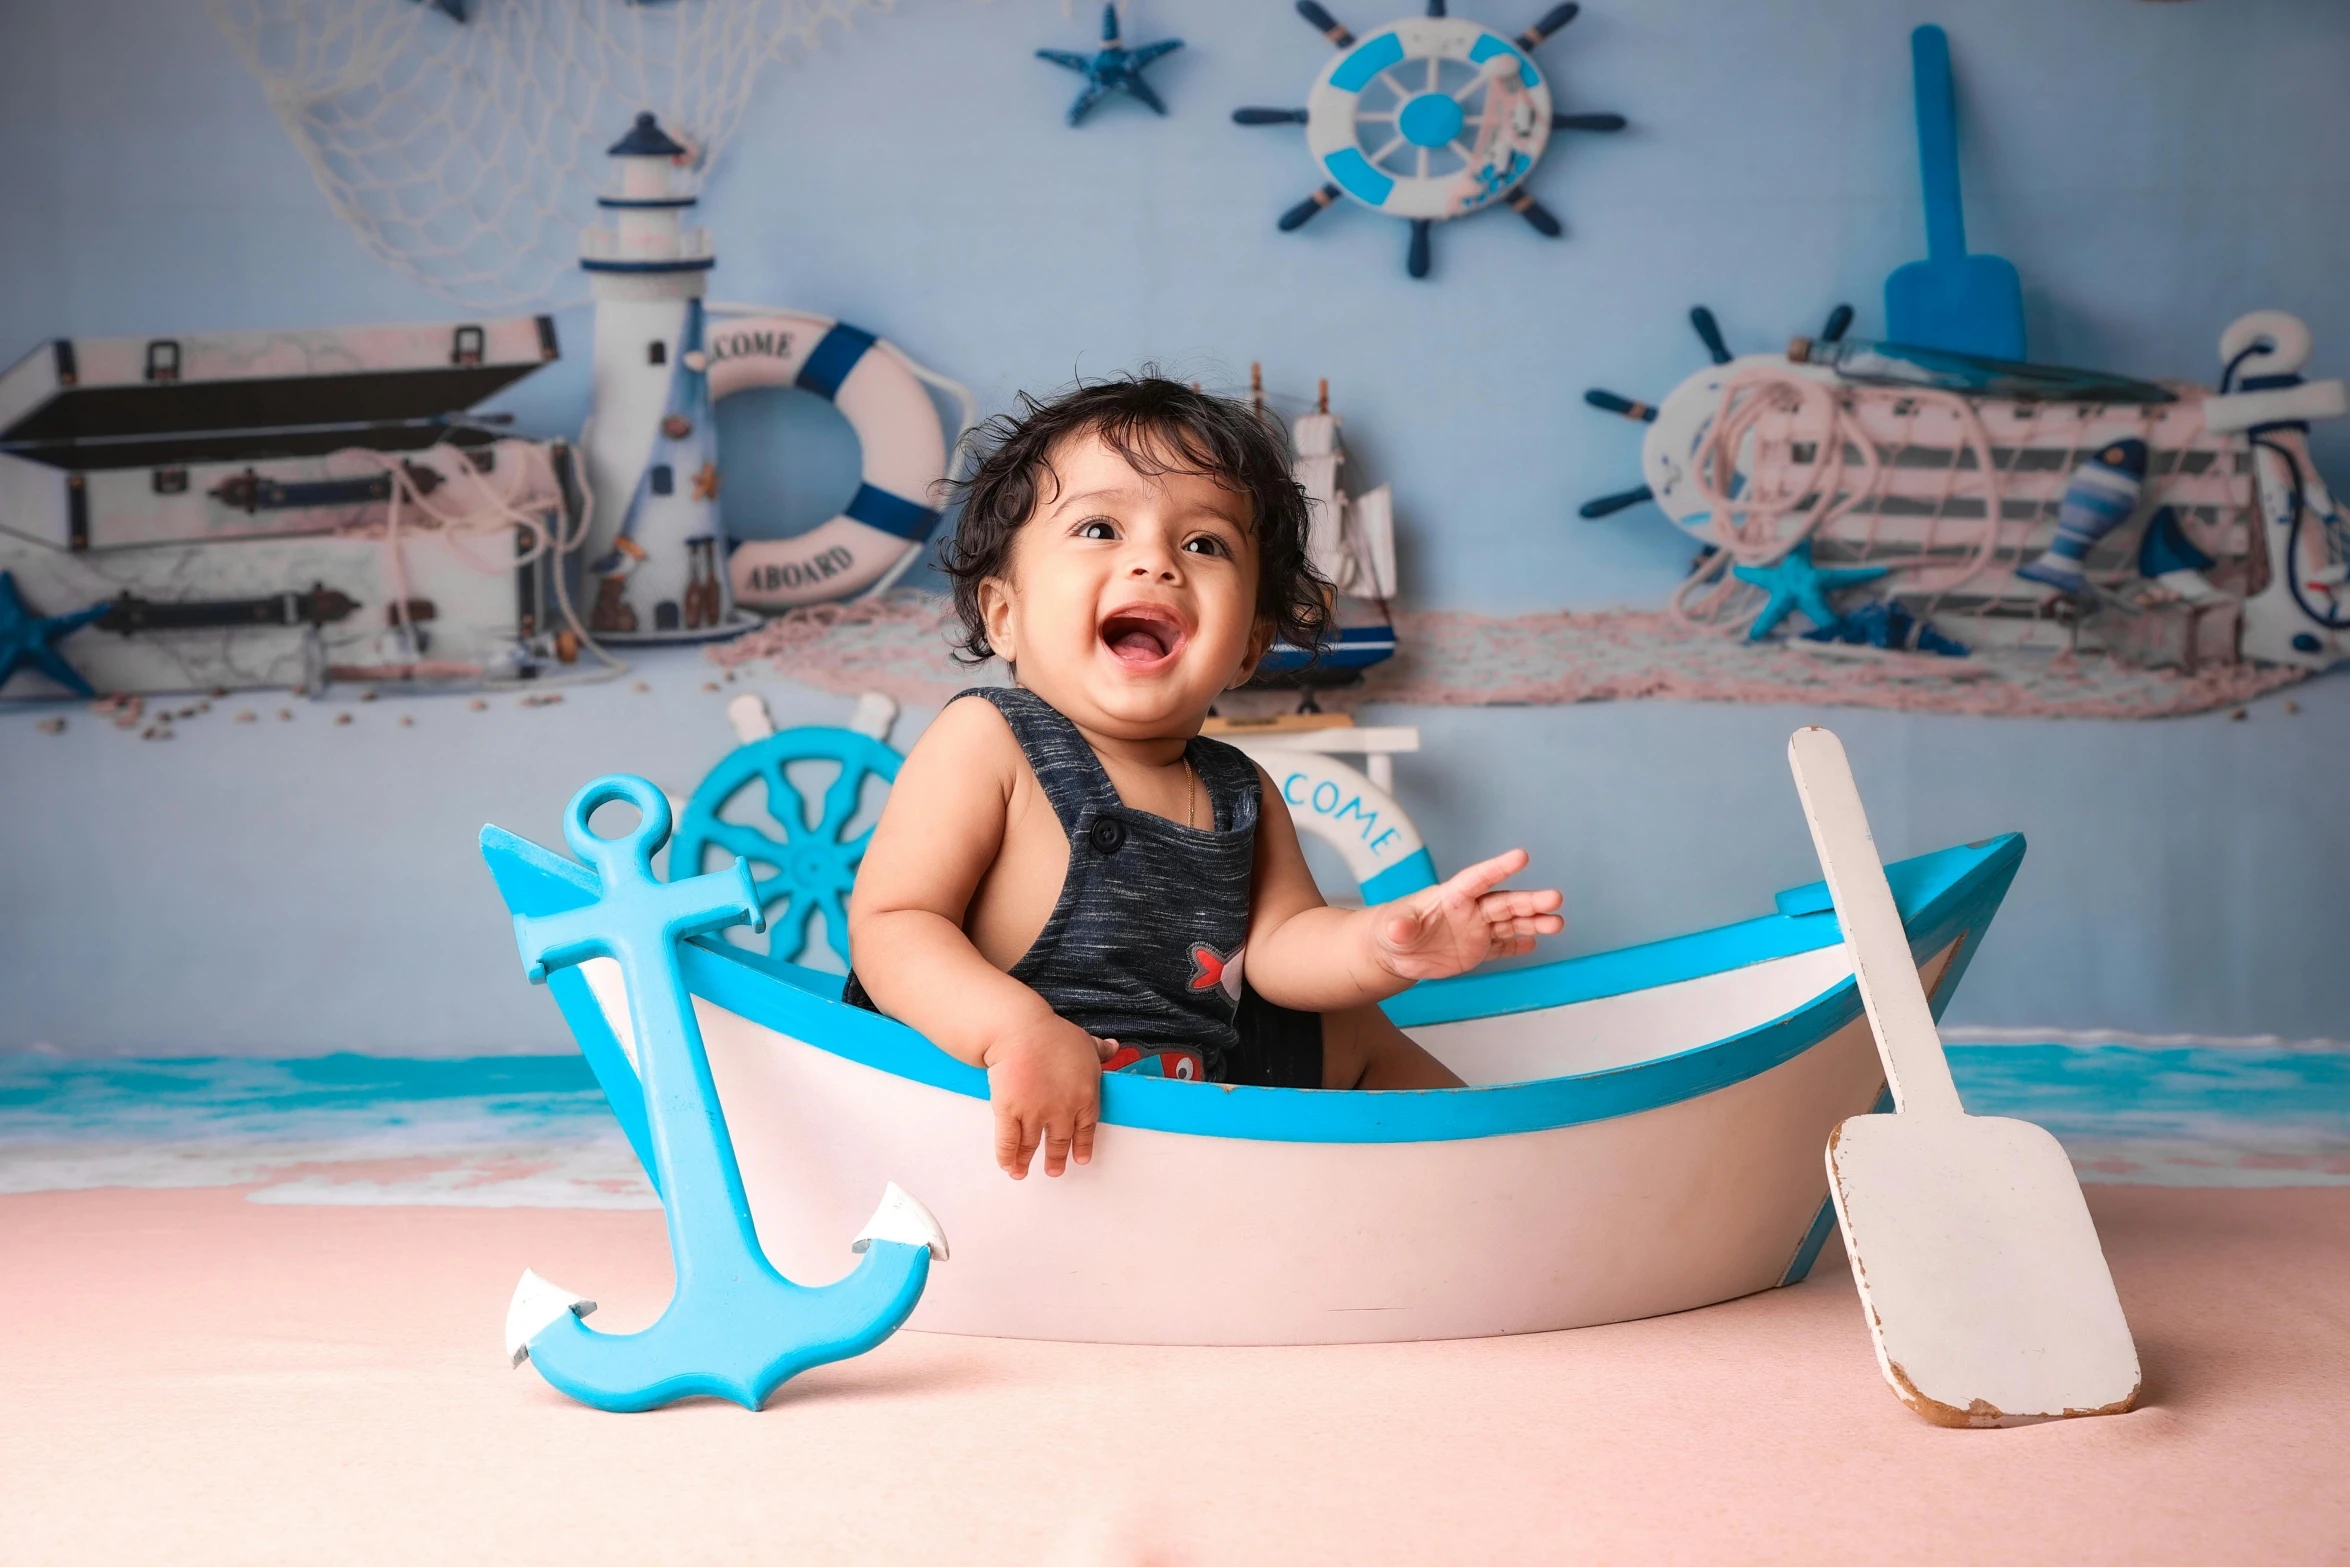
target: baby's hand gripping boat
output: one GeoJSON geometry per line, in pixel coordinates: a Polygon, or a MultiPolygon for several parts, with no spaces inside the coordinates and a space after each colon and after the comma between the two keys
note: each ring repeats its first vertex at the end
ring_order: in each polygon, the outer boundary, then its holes
{"type": "MultiPolygon", "coordinates": [[[[1642,946],[1422,985],[1386,1004],[1392,1017],[1472,1086],[1432,1092],[1317,1092],[1106,1076],[1094,1162],[1056,1180],[1008,1181],[995,1166],[986,1077],[893,1020],[841,1004],[839,977],[741,954],[716,935],[692,938],[678,950],[762,1249],[788,1277],[822,1280],[844,1271],[842,1247],[890,1181],[921,1194],[956,1247],[907,1322],[913,1329],[1039,1339],[1172,1344],[1275,1344],[1439,1339],[1562,1329],[1686,1310],[1802,1279],[1833,1227],[1822,1154],[1830,1128],[1879,1104],[1885,1082],[1824,883],[1780,893],[1773,915],[1642,946]]],[[[1886,871],[1937,1016],[1953,992],[2021,862],[2024,840],[2013,834],[1892,864],[1886,871]]],[[[550,974],[549,984],[641,1161],[654,1168],[621,979],[609,958],[550,974]]],[[[594,901],[596,875],[570,859],[498,832],[485,835],[484,855],[513,914],[544,918],[594,901]]]]}

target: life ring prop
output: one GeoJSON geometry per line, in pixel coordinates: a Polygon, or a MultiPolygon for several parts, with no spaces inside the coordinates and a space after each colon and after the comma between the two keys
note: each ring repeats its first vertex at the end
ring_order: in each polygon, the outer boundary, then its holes
{"type": "Polygon", "coordinates": [[[1432,17],[1401,20],[1360,40],[1326,64],[1306,98],[1308,148],[1337,189],[1363,206],[1394,216],[1427,222],[1466,216],[1514,190],[1539,162],[1554,124],[1549,86],[1528,54],[1501,34],[1467,19],[1432,17]]]}
{"type": "Polygon", "coordinates": [[[795,311],[750,316],[716,316],[709,330],[709,383],[714,401],[750,387],[796,387],[823,395],[846,418],[861,444],[860,488],[839,515],[789,539],[742,540],[733,546],[727,567],[735,603],[767,612],[832,600],[884,585],[911,562],[943,516],[932,503],[945,476],[948,446],[937,411],[910,362],[895,346],[858,326],[795,311]]]}
{"type": "Polygon", "coordinates": [[[1359,770],[1326,754],[1265,749],[1251,751],[1279,791],[1297,828],[1332,846],[1343,858],[1367,905],[1383,904],[1435,884],[1438,880],[1430,853],[1412,820],[1394,798],[1359,770]]]}

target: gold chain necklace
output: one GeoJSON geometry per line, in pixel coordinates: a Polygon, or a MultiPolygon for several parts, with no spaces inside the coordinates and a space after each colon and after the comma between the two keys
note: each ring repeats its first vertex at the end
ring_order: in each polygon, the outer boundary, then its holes
{"type": "Polygon", "coordinates": [[[1187,753],[1183,758],[1187,776],[1186,821],[1187,829],[1196,830],[1196,808],[1199,779],[1187,753]]]}

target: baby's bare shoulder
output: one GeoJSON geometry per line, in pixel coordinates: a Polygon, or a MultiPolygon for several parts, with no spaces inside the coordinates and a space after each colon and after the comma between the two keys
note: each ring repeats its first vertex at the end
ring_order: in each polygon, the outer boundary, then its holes
{"type": "Polygon", "coordinates": [[[1003,714],[990,702],[978,697],[967,697],[950,703],[917,739],[902,768],[892,794],[911,791],[926,796],[945,794],[966,797],[989,794],[1007,801],[1024,767],[1020,746],[1003,714]]]}
{"type": "Polygon", "coordinates": [[[910,763],[918,759],[959,764],[991,763],[1002,764],[1020,758],[1019,744],[1002,712],[991,702],[976,696],[966,696],[950,703],[918,739],[908,758],[910,763]]]}
{"type": "Polygon", "coordinates": [[[951,703],[917,740],[899,771],[858,875],[853,907],[868,916],[902,908],[925,908],[960,922],[970,895],[996,856],[1004,839],[1020,752],[1007,724],[989,702],[974,699],[951,703]]]}

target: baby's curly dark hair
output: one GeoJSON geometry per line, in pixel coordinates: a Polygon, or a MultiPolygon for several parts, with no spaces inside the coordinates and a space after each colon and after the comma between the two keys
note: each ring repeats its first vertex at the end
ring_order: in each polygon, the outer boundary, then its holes
{"type": "Polygon", "coordinates": [[[979,462],[969,477],[951,486],[963,503],[957,531],[941,548],[941,565],[954,581],[954,602],[962,627],[959,656],[972,663],[992,656],[980,605],[980,583],[1008,575],[1014,539],[1027,521],[1060,487],[1050,455],[1065,437],[1094,433],[1140,474],[1195,473],[1248,498],[1259,567],[1257,612],[1284,642],[1316,650],[1330,622],[1330,588],[1308,562],[1308,498],[1293,477],[1286,433],[1272,416],[1251,402],[1209,394],[1161,376],[1147,365],[1138,374],[1079,384],[1046,401],[1021,393],[1019,410],[989,420],[973,436],[979,462]]]}

